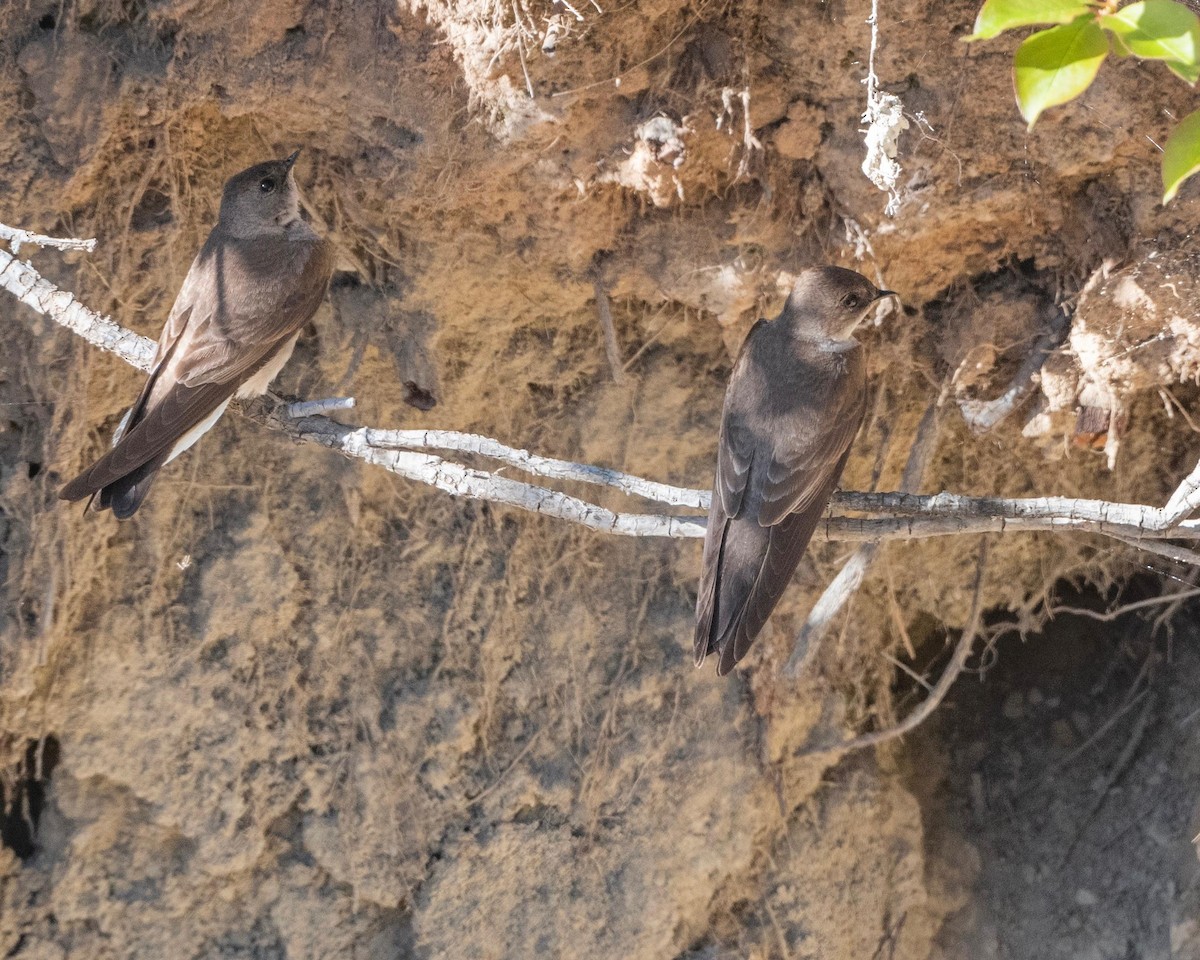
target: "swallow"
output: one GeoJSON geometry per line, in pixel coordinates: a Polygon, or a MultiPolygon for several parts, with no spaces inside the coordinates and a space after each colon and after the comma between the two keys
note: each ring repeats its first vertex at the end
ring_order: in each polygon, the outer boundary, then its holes
{"type": "Polygon", "coordinates": [[[852,334],[880,299],[893,295],[852,270],[826,265],[805,270],[797,280],[780,315],[773,320],[760,319],[750,331],[735,362],[724,401],[715,478],[705,540],[697,601],[694,652],[698,667],[710,653],[718,654],[717,673],[724,676],[744,657],[785,590],[838,483],[866,408],[866,367],[862,348],[852,334]]]}
{"type": "Polygon", "coordinates": [[[140,394],[115,431],[112,449],[62,488],[58,497],[71,502],[91,496],[90,506],[97,510],[111,509],[118,520],[130,518],[142,504],[158,471],[197,442],[220,419],[231,399],[261,396],[289,359],[299,334],[325,297],[333,265],[332,249],[300,216],[298,191],[292,173],[298,150],[285,159],[257,164],[233,176],[224,186],[217,222],[191,265],[161,333],[150,374],[140,394]]]}

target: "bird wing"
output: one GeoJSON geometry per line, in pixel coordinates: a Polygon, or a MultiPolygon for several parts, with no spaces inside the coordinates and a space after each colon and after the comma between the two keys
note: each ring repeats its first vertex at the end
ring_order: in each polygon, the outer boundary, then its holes
{"type": "Polygon", "coordinates": [[[716,482],[706,535],[693,650],[698,665],[708,653],[720,651],[718,674],[725,674],[744,656],[790,581],[840,476],[865,409],[860,354],[846,358],[854,365],[833,375],[807,377],[805,383],[808,399],[805,409],[775,408],[765,400],[771,385],[746,374],[740,359],[733,372],[722,424],[716,482]],[[755,416],[746,415],[747,406],[755,408],[755,416]]]}
{"type": "Polygon", "coordinates": [[[824,509],[832,490],[826,492],[831,474],[835,484],[845,463],[844,457],[860,427],[864,411],[864,398],[861,390],[849,395],[831,397],[833,407],[816,422],[803,424],[799,428],[779,437],[761,478],[757,478],[758,522],[765,527],[775,526],[791,514],[807,510],[816,502],[818,511],[824,509]]]}
{"type": "Polygon", "coordinates": [[[697,599],[697,619],[693,651],[697,667],[714,648],[712,642],[714,622],[718,622],[720,593],[718,583],[728,523],[741,513],[756,449],[755,435],[746,425],[738,405],[738,384],[744,379],[749,360],[749,346],[766,322],[760,319],[748,333],[732,370],[724,404],[718,441],[717,464],[703,551],[702,570],[697,599]]]}
{"type": "MultiPolygon", "coordinates": [[[[153,460],[167,457],[176,443],[230,398],[241,384],[269,361],[282,343],[306,323],[322,300],[328,279],[329,254],[323,243],[314,244],[312,255],[323,259],[298,271],[291,289],[282,297],[248,297],[239,301],[225,295],[226,289],[255,289],[233,273],[252,273],[254,265],[229,256],[228,242],[214,232],[192,265],[160,339],[155,366],[114,448],[63,488],[58,496],[66,500],[80,500],[153,460]]],[[[259,239],[257,249],[265,247],[259,239]]]]}
{"type": "Polygon", "coordinates": [[[224,245],[217,248],[211,263],[217,281],[206,285],[209,290],[228,287],[252,292],[266,284],[259,278],[271,275],[273,262],[294,257],[293,269],[283,274],[278,290],[244,297],[240,302],[227,298],[203,311],[205,319],[195,326],[186,350],[186,360],[180,363],[179,383],[191,389],[214,383],[238,385],[263,366],[280,345],[296,333],[313,316],[324,297],[332,269],[332,256],[328,244],[314,236],[312,244],[283,240],[268,244],[258,237],[241,249],[237,258],[229,255],[224,245]]]}
{"type": "Polygon", "coordinates": [[[718,675],[725,675],[743,658],[774,609],[791,579],[819,522],[850,452],[848,448],[830,468],[824,486],[816,490],[807,508],[786,515],[776,524],[766,526],[749,517],[729,521],[725,532],[722,565],[718,575],[720,597],[717,602],[720,613],[711,643],[711,650],[720,652],[718,675]]]}
{"type": "Polygon", "coordinates": [[[703,549],[702,568],[697,597],[696,622],[693,649],[695,663],[698,668],[707,655],[716,649],[713,636],[713,624],[717,621],[719,592],[717,588],[719,574],[722,567],[722,555],[729,522],[721,494],[720,468],[718,459],[718,475],[714,487],[703,549]]]}
{"type": "Polygon", "coordinates": [[[718,454],[713,496],[714,505],[719,501],[725,517],[735,517],[740,514],[752,464],[759,444],[754,431],[748,428],[739,402],[739,384],[745,379],[750,362],[750,345],[764,327],[765,321],[759,320],[749,332],[732,371],[724,405],[718,443],[718,454]]]}

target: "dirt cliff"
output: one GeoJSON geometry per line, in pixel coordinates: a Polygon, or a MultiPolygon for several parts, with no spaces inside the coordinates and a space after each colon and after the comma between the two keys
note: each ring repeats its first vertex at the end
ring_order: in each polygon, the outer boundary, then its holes
{"type": "MultiPolygon", "coordinates": [[[[698,543],[612,537],[509,509],[458,500],[269,432],[236,412],[164,473],[137,520],[122,525],[57,503],[56,487],[102,449],[139,383],[137,374],[0,293],[6,336],[0,386],[0,955],[19,958],[396,957],[860,958],[1188,956],[1196,941],[1194,799],[1194,608],[1153,606],[1107,622],[1068,613],[1037,635],[1052,590],[1091,610],[1184,587],[1187,572],[1095,536],[994,536],[982,585],[989,625],[1014,624],[926,727],[901,745],[845,757],[798,757],[806,746],[890,724],[921,698],[909,673],[937,673],[968,614],[978,537],[890,542],[799,685],[780,672],[805,614],[851,548],[817,546],[742,670],[722,682],[689,659],[698,543]]],[[[305,147],[297,169],[309,219],[337,246],[334,287],[277,386],[296,396],[355,395],[354,423],[467,430],[540,452],[692,487],[710,484],[721,399],[733,352],[755,317],[775,314],[791,275],[817,261],[853,266],[901,293],[903,307],[865,331],[873,395],[843,486],[895,490],[921,416],[940,400],[938,441],[922,490],[1160,503],[1195,463],[1197,186],[1160,206],[1156,146],[1195,95],[1153,64],[1110,62],[1084,97],[1026,130],[1011,99],[1011,39],[964,45],[979,2],[881,2],[876,73],[907,109],[898,212],[862,173],[868,0],[714,2],[215,0],[12,0],[0,12],[0,221],[46,233],[99,238],[95,254],[33,253],[43,273],[122,323],[154,337],[214,215],[223,179],[251,163],[305,147]],[[995,399],[1065,307],[1067,318],[1035,394],[987,434],[968,430],[957,402],[995,399]],[[597,315],[597,279],[610,300],[624,376],[613,377],[597,315]]]]}

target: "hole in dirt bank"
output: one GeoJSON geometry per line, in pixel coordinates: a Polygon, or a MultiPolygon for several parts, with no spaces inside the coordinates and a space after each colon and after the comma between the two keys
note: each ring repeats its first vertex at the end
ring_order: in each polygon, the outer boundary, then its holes
{"type": "Polygon", "coordinates": [[[331,289],[336,291],[360,289],[363,285],[362,280],[357,272],[349,271],[338,271],[333,274],[330,285],[331,289]]]}
{"type": "Polygon", "coordinates": [[[413,381],[409,380],[403,383],[403,399],[405,403],[421,411],[428,411],[436,407],[437,401],[433,393],[413,381]]]}
{"type": "Polygon", "coordinates": [[[154,188],[147,188],[132,213],[130,221],[131,229],[138,232],[156,229],[172,222],[173,218],[170,198],[163,192],[154,188]]]}
{"type": "Polygon", "coordinates": [[[13,776],[0,778],[0,844],[11,849],[21,860],[27,860],[37,852],[37,831],[45,805],[51,777],[60,759],[60,746],[56,737],[48,735],[43,738],[29,741],[23,758],[13,776]]]}
{"type": "MultiPolygon", "coordinates": [[[[1188,584],[1148,577],[1106,592],[1060,587],[1052,605],[1060,610],[1040,632],[1022,639],[1014,629],[999,637],[991,666],[983,676],[963,674],[932,718],[907,738],[899,766],[922,807],[928,887],[946,893],[951,913],[938,938],[947,956],[1050,958],[1175,956],[1170,943],[1200,928],[1200,872],[1194,847],[1200,786],[1200,606],[1195,599],[1180,602],[1163,624],[1154,622],[1169,606],[1154,602],[1105,621],[1095,615],[1191,588],[1188,584]]],[[[931,679],[939,674],[947,657],[939,640],[926,650],[931,679]]],[[[896,691],[900,700],[920,700],[908,678],[896,691]]]]}

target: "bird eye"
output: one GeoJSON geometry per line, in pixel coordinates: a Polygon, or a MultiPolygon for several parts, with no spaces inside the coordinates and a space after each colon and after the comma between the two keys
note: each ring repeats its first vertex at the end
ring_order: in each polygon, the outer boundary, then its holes
{"type": "Polygon", "coordinates": [[[849,309],[854,309],[861,305],[861,299],[856,293],[851,293],[842,298],[842,304],[849,309]]]}
{"type": "Polygon", "coordinates": [[[260,189],[264,194],[268,194],[274,191],[276,184],[275,178],[267,177],[262,180],[259,185],[260,189]]]}

